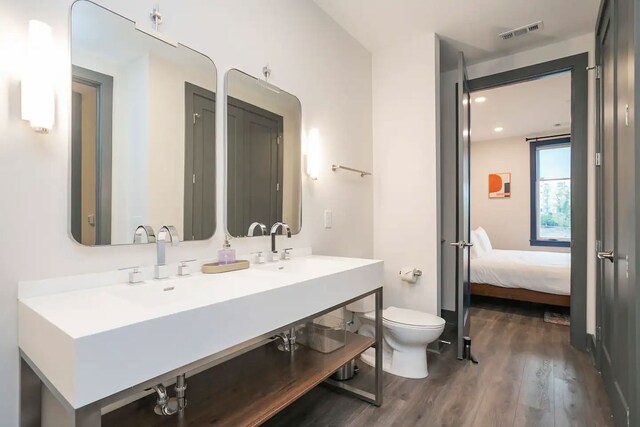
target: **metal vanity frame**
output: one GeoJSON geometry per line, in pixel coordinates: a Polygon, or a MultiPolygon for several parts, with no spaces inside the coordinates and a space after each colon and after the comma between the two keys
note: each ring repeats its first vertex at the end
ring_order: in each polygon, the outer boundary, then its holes
{"type": "Polygon", "coordinates": [[[162,383],[166,385],[174,383],[177,377],[184,374],[201,372],[271,342],[275,333],[286,330],[343,307],[351,303],[371,295],[375,295],[375,393],[371,393],[342,382],[326,379],[325,383],[336,389],[377,406],[381,406],[383,402],[383,377],[382,366],[383,330],[382,317],[383,297],[382,286],[376,289],[286,325],[247,341],[126,389],[77,409],[73,408],[62,395],[47,379],[27,355],[20,350],[20,427],[58,426],[81,427],[101,427],[102,408],[125,401],[130,402],[148,395],[150,387],[162,383]]]}

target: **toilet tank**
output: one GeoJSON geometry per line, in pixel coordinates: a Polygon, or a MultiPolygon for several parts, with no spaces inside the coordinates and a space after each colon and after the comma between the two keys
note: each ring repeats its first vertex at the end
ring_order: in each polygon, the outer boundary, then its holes
{"type": "Polygon", "coordinates": [[[353,303],[347,305],[346,308],[348,310],[355,313],[366,313],[375,310],[375,295],[370,295],[353,303]]]}

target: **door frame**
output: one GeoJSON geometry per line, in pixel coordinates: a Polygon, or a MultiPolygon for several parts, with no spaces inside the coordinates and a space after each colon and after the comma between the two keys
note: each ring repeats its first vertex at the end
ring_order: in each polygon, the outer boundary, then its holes
{"type": "Polygon", "coordinates": [[[571,178],[572,182],[571,195],[571,310],[570,341],[572,346],[583,351],[587,349],[588,337],[586,329],[587,294],[587,250],[588,166],[588,52],[570,56],[474,79],[469,80],[470,90],[473,92],[531,80],[565,71],[571,71],[571,178]]]}
{"type": "MultiPolygon", "coordinates": [[[[96,133],[97,148],[96,153],[96,245],[111,245],[111,217],[112,195],[112,159],[113,107],[113,77],[102,73],[72,64],[72,82],[78,82],[95,87],[97,94],[97,113],[99,117],[96,133]]],[[[71,147],[72,154],[71,187],[71,194],[77,194],[75,187],[79,186],[77,172],[81,170],[79,162],[78,152],[71,147]]],[[[73,239],[76,240],[73,231],[75,226],[72,222],[78,219],[71,213],[70,224],[70,233],[73,239]]],[[[71,207],[74,208],[74,201],[70,201],[71,207]]]]}
{"type": "MultiPolygon", "coordinates": [[[[216,93],[187,81],[185,81],[185,151],[184,174],[184,193],[183,222],[183,240],[195,240],[191,237],[193,234],[193,185],[194,163],[193,159],[194,145],[194,117],[194,96],[197,95],[210,100],[214,103],[214,112],[216,107],[216,93]]],[[[213,234],[205,239],[209,239],[213,237],[217,226],[216,215],[217,208],[214,206],[212,219],[213,223],[213,234]]],[[[217,154],[215,148],[215,137],[214,140],[213,161],[212,165],[215,169],[217,154]]],[[[215,190],[217,179],[215,172],[213,175],[213,187],[215,190]]],[[[217,127],[216,118],[214,118],[214,127],[217,127]]]]}

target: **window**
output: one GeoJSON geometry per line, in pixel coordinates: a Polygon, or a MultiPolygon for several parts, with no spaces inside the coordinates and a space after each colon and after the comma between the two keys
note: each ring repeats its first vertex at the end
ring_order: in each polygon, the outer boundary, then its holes
{"type": "Polygon", "coordinates": [[[556,246],[569,247],[571,238],[571,149],[570,138],[557,139],[532,142],[530,147],[531,163],[531,241],[531,246],[556,246]]]}

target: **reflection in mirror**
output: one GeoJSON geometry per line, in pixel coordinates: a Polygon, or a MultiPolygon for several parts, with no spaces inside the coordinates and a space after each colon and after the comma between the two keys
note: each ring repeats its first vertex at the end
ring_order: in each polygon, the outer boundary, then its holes
{"type": "Polygon", "coordinates": [[[198,240],[211,238],[215,230],[215,109],[216,69],[209,58],[182,45],[174,46],[136,29],[133,22],[89,1],[80,1],[73,4],[71,39],[72,64],[71,189],[71,234],[77,242],[87,245],[114,245],[152,242],[147,238],[141,239],[136,231],[141,226],[148,226],[157,231],[164,225],[175,225],[182,240],[198,240]]]}
{"type": "Polygon", "coordinates": [[[266,225],[269,230],[275,222],[286,222],[290,227],[292,233],[297,234],[301,228],[301,104],[297,98],[262,80],[257,79],[237,70],[230,70],[226,76],[227,94],[227,197],[226,223],[228,233],[235,237],[248,236],[251,224],[255,222],[266,225]]]}

